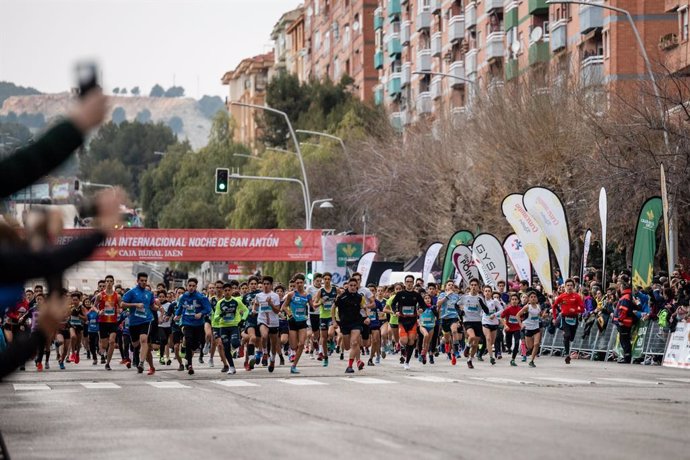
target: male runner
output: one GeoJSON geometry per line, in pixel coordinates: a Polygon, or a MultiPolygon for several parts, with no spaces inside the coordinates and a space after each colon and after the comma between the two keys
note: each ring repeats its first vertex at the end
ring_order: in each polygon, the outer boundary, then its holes
{"type": "Polygon", "coordinates": [[[445,352],[451,360],[451,365],[456,365],[459,352],[460,335],[459,332],[459,322],[458,303],[461,297],[455,291],[455,286],[453,280],[448,280],[445,285],[445,291],[439,297],[436,304],[440,309],[441,325],[445,346],[445,352]],[[452,341],[452,350],[451,347],[451,339],[452,341]]]}
{"type": "Polygon", "coordinates": [[[578,325],[578,315],[584,312],[584,302],[582,296],[575,292],[575,282],[571,279],[565,280],[565,292],[559,295],[555,300],[552,307],[553,320],[553,324],[557,325],[556,323],[560,306],[561,322],[559,326],[564,332],[564,347],[565,363],[569,365],[571,361],[570,352],[570,343],[575,339],[578,325]]]}
{"type": "Polygon", "coordinates": [[[296,274],[294,280],[295,290],[288,293],[284,300],[283,307],[286,311],[288,315],[290,348],[294,351],[295,356],[290,370],[291,374],[299,374],[297,365],[302,354],[306,339],[307,317],[308,313],[313,307],[312,297],[304,289],[305,278],[303,274],[296,274]]]}
{"type": "Polygon", "coordinates": [[[281,301],[279,296],[273,290],[273,278],[270,276],[263,276],[262,283],[263,290],[255,296],[254,300],[256,308],[258,311],[258,324],[262,341],[268,348],[269,358],[268,371],[273,373],[275,366],[275,360],[279,350],[280,342],[278,335],[279,331],[279,318],[278,314],[281,309],[281,301]]]}
{"type": "Polygon", "coordinates": [[[135,352],[139,351],[139,361],[137,367],[138,373],[143,373],[144,369],[144,361],[148,361],[149,366],[148,376],[155,374],[151,349],[149,343],[149,337],[152,329],[151,325],[154,319],[153,313],[157,308],[155,305],[155,298],[153,294],[147,287],[148,275],[144,271],[137,274],[137,286],[127,292],[123,297],[121,303],[122,307],[130,310],[129,319],[129,330],[131,339],[135,352]]]}
{"type": "Polygon", "coordinates": [[[335,300],[335,307],[334,316],[338,318],[340,330],[343,337],[343,349],[349,349],[349,358],[348,365],[345,372],[350,374],[354,373],[353,364],[357,359],[357,366],[360,371],[364,368],[364,363],[359,359],[361,332],[364,324],[369,322],[368,311],[364,295],[358,292],[359,281],[355,277],[351,277],[348,282],[347,290],[335,300]],[[364,309],[367,316],[363,318],[360,312],[364,309]]]}
{"type": "Polygon", "coordinates": [[[470,369],[474,368],[472,361],[475,356],[482,337],[482,311],[487,306],[482,307],[483,303],[480,292],[479,285],[479,281],[476,277],[469,281],[470,292],[460,297],[459,305],[464,314],[463,324],[467,342],[465,350],[465,355],[467,358],[467,365],[470,369]]]}
{"type": "Polygon", "coordinates": [[[250,276],[247,284],[248,292],[241,297],[243,302],[249,309],[249,313],[246,319],[245,326],[245,331],[248,337],[247,352],[245,356],[245,370],[249,371],[253,369],[256,362],[261,359],[260,352],[255,357],[255,350],[261,350],[260,336],[257,334],[258,324],[258,312],[253,308],[254,304],[254,297],[262,291],[258,289],[259,278],[255,276],[250,276]]]}
{"type": "Polygon", "coordinates": [[[189,375],[194,375],[194,370],[192,364],[194,351],[202,344],[205,338],[205,316],[209,315],[211,311],[211,306],[207,297],[197,291],[198,280],[195,278],[190,278],[187,283],[187,291],[179,298],[176,313],[176,317],[181,317],[181,324],[185,341],[187,369],[189,375]]]}
{"type": "Polygon", "coordinates": [[[337,294],[337,288],[331,284],[332,278],[332,274],[327,272],[322,275],[324,286],[317,291],[314,303],[319,306],[320,351],[319,358],[323,360],[323,367],[327,367],[329,362],[329,357],[328,342],[334,339],[335,329],[332,319],[332,310],[337,294]]]}
{"type": "Polygon", "coordinates": [[[101,354],[106,354],[105,370],[111,370],[110,364],[115,347],[118,325],[117,324],[120,312],[120,296],[114,291],[114,277],[111,275],[106,275],[104,282],[104,289],[100,290],[94,299],[94,304],[98,311],[99,336],[100,340],[99,346],[101,354]]]}
{"type": "Polygon", "coordinates": [[[409,363],[415,348],[417,336],[417,331],[418,309],[426,310],[426,305],[421,294],[415,290],[415,278],[411,275],[407,275],[404,280],[405,289],[399,292],[395,295],[391,304],[391,308],[393,312],[399,319],[399,327],[400,345],[405,349],[405,361],[402,366],[406,370],[410,369],[409,363]]]}
{"type": "Polygon", "coordinates": [[[239,293],[239,283],[236,281],[232,281],[223,285],[223,297],[217,302],[212,321],[213,329],[219,353],[225,365],[221,371],[231,375],[236,373],[232,354],[232,348],[238,349],[241,343],[239,325],[244,314],[248,312],[247,308],[243,303],[239,293]]]}

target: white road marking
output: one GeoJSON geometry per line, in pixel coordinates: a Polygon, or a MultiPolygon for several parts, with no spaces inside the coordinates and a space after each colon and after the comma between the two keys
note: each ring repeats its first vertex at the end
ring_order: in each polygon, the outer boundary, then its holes
{"type": "Polygon", "coordinates": [[[621,383],[633,384],[642,385],[663,385],[663,382],[652,380],[631,379],[629,378],[600,378],[599,380],[610,382],[621,383]]]}
{"type": "Polygon", "coordinates": [[[535,377],[536,379],[550,381],[558,383],[571,384],[584,384],[586,385],[595,384],[596,382],[590,380],[572,379],[567,378],[547,377],[535,377]]]}
{"type": "Polygon", "coordinates": [[[327,385],[327,383],[305,378],[290,378],[286,379],[278,379],[278,380],[287,384],[295,385],[299,386],[318,385],[327,385]]]}
{"type": "Polygon", "coordinates": [[[364,384],[392,384],[397,382],[380,379],[369,377],[356,377],[352,378],[342,378],[342,380],[364,384]]]}
{"type": "Polygon", "coordinates": [[[163,389],[176,389],[191,388],[190,386],[182,384],[178,382],[174,381],[170,382],[171,381],[162,381],[160,382],[145,382],[148,384],[156,388],[163,389]]]}
{"type": "Polygon", "coordinates": [[[373,441],[390,448],[398,449],[402,448],[402,446],[394,441],[388,440],[381,438],[373,438],[373,441]]]}
{"type": "Polygon", "coordinates": [[[79,383],[85,388],[90,389],[119,389],[122,388],[118,385],[114,383],[110,382],[83,382],[79,383]]]}
{"type": "Polygon", "coordinates": [[[260,385],[253,383],[244,380],[213,380],[212,383],[227,387],[256,387],[260,385]]]}
{"type": "Polygon", "coordinates": [[[472,379],[477,380],[485,381],[490,383],[509,384],[524,384],[522,385],[534,384],[534,382],[524,380],[512,379],[508,378],[490,377],[471,377],[472,379]]]}
{"type": "Polygon", "coordinates": [[[416,380],[433,383],[448,383],[459,382],[459,380],[436,376],[431,375],[429,376],[408,376],[405,378],[416,380]]]}
{"type": "Polygon", "coordinates": [[[47,390],[51,390],[51,389],[48,385],[44,384],[13,384],[15,391],[28,391],[47,390]]]}
{"type": "Polygon", "coordinates": [[[690,378],[663,378],[660,380],[669,381],[670,381],[682,383],[686,383],[690,384],[690,378]]]}

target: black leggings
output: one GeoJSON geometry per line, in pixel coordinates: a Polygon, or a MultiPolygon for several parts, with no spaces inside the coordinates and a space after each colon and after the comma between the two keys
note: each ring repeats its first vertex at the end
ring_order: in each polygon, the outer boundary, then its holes
{"type": "Polygon", "coordinates": [[[562,318],[562,327],[564,335],[564,355],[569,357],[570,351],[570,343],[575,339],[578,325],[577,322],[573,325],[570,325],[565,322],[565,318],[562,318]]]}
{"type": "Polygon", "coordinates": [[[511,347],[512,342],[512,358],[514,361],[519,351],[520,339],[521,335],[519,330],[511,332],[506,330],[506,344],[509,350],[511,347]]]}
{"type": "Polygon", "coordinates": [[[185,357],[188,366],[192,366],[193,353],[205,340],[205,335],[204,326],[184,326],[183,331],[184,336],[185,340],[185,357]]]}
{"type": "MultiPolygon", "coordinates": [[[[35,362],[38,363],[42,362],[46,347],[46,345],[45,341],[39,341],[41,342],[37,343],[36,349],[36,353],[35,362]]],[[[39,334],[32,331],[32,335],[36,336],[39,334]]],[[[2,334],[2,331],[0,331],[0,334],[2,334]]]]}
{"type": "Polygon", "coordinates": [[[94,361],[98,360],[97,359],[98,354],[97,354],[99,342],[99,332],[88,332],[89,348],[89,350],[94,361]]]}

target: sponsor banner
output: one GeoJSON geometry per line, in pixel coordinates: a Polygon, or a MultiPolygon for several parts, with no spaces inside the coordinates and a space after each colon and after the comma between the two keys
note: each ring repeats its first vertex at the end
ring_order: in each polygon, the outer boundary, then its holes
{"type": "Polygon", "coordinates": [[[671,336],[666,349],[663,362],[663,366],[690,369],[690,325],[686,322],[679,322],[675,331],[671,336]]]}
{"type": "Polygon", "coordinates": [[[478,269],[484,284],[489,285],[496,290],[498,281],[502,280],[507,282],[507,262],[503,248],[499,240],[493,235],[486,233],[482,233],[475,238],[472,248],[472,254],[474,262],[478,269]]]}
{"type": "Polygon", "coordinates": [[[426,284],[428,279],[431,272],[432,268],[434,262],[437,258],[444,243],[438,242],[433,242],[428,248],[425,255],[424,264],[422,274],[422,278],[426,284]]]}
{"type": "Polygon", "coordinates": [[[601,242],[602,248],[602,279],[607,281],[606,270],[606,253],[607,241],[606,237],[607,233],[607,195],[606,191],[603,186],[600,191],[599,200],[599,211],[602,234],[602,238],[601,242]]]}
{"type": "Polygon", "coordinates": [[[470,247],[466,245],[458,245],[453,252],[452,258],[456,272],[461,276],[466,286],[469,286],[469,281],[473,278],[479,279],[479,269],[475,266],[472,255],[472,251],[470,247]]]}
{"type": "Polygon", "coordinates": [[[656,231],[662,215],[662,199],[658,197],[654,197],[647,200],[642,206],[638,220],[633,253],[632,266],[632,280],[634,286],[641,286],[645,288],[651,285],[653,277],[653,272],[654,258],[656,251],[656,231]]]}
{"type": "Polygon", "coordinates": [[[322,237],[323,252],[323,256],[322,260],[316,263],[313,271],[322,273],[327,272],[332,273],[332,283],[339,286],[346,282],[348,277],[347,263],[352,264],[360,259],[363,253],[370,251],[376,251],[378,248],[378,240],[376,236],[372,235],[366,236],[364,251],[362,247],[363,241],[362,235],[330,235],[322,237]]]}
{"type": "Polygon", "coordinates": [[[361,280],[361,286],[365,288],[368,282],[369,273],[371,269],[372,264],[376,255],[376,252],[371,251],[362,255],[359,260],[357,266],[356,271],[362,275],[361,280]]]}
{"type": "Polygon", "coordinates": [[[520,280],[526,280],[531,286],[532,282],[531,264],[528,256],[524,249],[522,242],[519,239],[514,233],[507,236],[503,244],[504,249],[520,280]]]}
{"type": "Polygon", "coordinates": [[[546,237],[541,228],[534,218],[528,213],[523,204],[522,195],[518,194],[510,194],[502,201],[502,211],[507,220],[524,246],[524,250],[527,254],[537,274],[545,292],[550,295],[553,291],[552,286],[551,269],[549,257],[548,244],[546,237]]]}
{"type": "MultiPolygon", "coordinates": [[[[297,230],[261,229],[242,230],[200,229],[189,230],[173,229],[142,229],[127,228],[114,231],[97,249],[89,260],[114,261],[304,261],[320,260],[322,256],[321,230],[297,230]]],[[[56,240],[58,245],[63,245],[89,230],[68,230],[56,240]]]]}
{"type": "Polygon", "coordinates": [[[546,236],[555,254],[563,279],[570,278],[570,242],[567,219],[562,203],[556,194],[550,190],[542,187],[535,187],[527,190],[523,196],[523,204],[525,208],[537,222],[546,236]]]}
{"type": "Polygon", "coordinates": [[[390,285],[391,273],[392,275],[393,270],[391,269],[386,269],[381,275],[378,283],[377,286],[386,286],[390,285]]]}
{"type": "MultiPolygon", "coordinates": [[[[635,360],[641,358],[644,352],[644,346],[645,338],[650,327],[650,320],[640,320],[633,328],[631,332],[632,359],[635,360]]],[[[624,352],[620,343],[620,336],[618,333],[614,347],[614,351],[618,357],[624,356],[624,352]]]]}
{"type": "Polygon", "coordinates": [[[469,245],[472,242],[474,237],[472,233],[466,230],[460,230],[453,235],[449,240],[446,249],[442,274],[442,278],[441,282],[444,283],[448,280],[454,278],[456,274],[455,268],[453,264],[452,255],[454,250],[458,245],[463,244],[469,245]]]}
{"type": "Polygon", "coordinates": [[[584,243],[582,260],[582,264],[580,276],[580,280],[584,283],[584,277],[587,265],[587,262],[590,248],[592,232],[591,229],[587,229],[584,238],[584,243]]]}

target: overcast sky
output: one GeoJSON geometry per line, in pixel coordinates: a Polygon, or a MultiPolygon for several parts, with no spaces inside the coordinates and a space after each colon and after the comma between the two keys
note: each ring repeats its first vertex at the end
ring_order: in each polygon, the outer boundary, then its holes
{"type": "Polygon", "coordinates": [[[199,97],[204,94],[225,96],[228,90],[220,82],[223,73],[235,67],[243,58],[267,52],[271,49],[270,33],[281,14],[299,5],[299,0],[0,0],[0,79],[24,86],[31,86],[43,92],[56,92],[68,90],[74,82],[73,63],[82,58],[95,58],[101,66],[105,88],[139,86],[145,94],[157,82],[166,88],[175,84],[183,86],[188,96],[199,97]]]}

